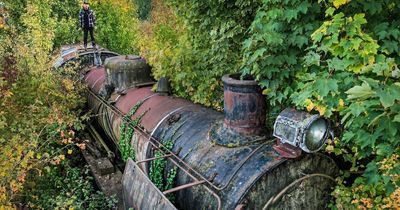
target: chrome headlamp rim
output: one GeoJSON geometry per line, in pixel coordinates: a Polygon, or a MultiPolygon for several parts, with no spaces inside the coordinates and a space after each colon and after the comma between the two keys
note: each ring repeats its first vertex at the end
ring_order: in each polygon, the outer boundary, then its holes
{"type": "Polygon", "coordinates": [[[308,153],[314,153],[320,150],[325,144],[328,138],[329,134],[330,126],[329,121],[323,118],[318,115],[313,115],[309,122],[308,121],[307,126],[303,127],[303,136],[299,146],[302,150],[308,153]],[[326,128],[323,137],[319,140],[323,142],[320,142],[321,146],[320,146],[316,149],[312,150],[307,146],[306,141],[307,133],[311,127],[314,122],[318,121],[319,120],[323,120],[326,126],[326,128]]]}

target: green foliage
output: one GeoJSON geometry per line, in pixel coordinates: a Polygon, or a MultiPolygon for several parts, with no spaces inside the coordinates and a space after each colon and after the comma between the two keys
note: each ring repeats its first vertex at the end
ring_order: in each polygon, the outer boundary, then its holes
{"type": "Polygon", "coordinates": [[[339,137],[329,141],[326,151],[338,155],[351,164],[350,168],[344,170],[333,195],[336,203],[330,207],[340,209],[369,208],[394,208],[399,205],[399,174],[397,161],[399,152],[400,94],[400,71],[398,67],[400,53],[399,44],[400,32],[399,5],[395,0],[371,1],[354,0],[294,1],[271,0],[259,1],[191,1],[169,0],[167,5],[154,1],[150,23],[141,23],[142,36],[139,41],[140,51],[153,66],[154,75],[158,78],[162,76],[170,77],[175,94],[209,106],[220,107],[221,91],[220,77],[224,74],[241,70],[245,74],[250,73],[258,80],[271,106],[267,113],[279,113],[284,107],[291,106],[317,113],[332,120],[335,132],[339,137]],[[362,174],[353,181],[355,174],[362,174]]]}
{"type": "Polygon", "coordinates": [[[295,92],[291,97],[292,102],[301,107],[306,107],[310,111],[315,109],[322,115],[332,118],[338,124],[337,131],[343,131],[341,141],[335,141],[327,149],[331,152],[342,155],[344,159],[352,163],[349,173],[363,171],[363,176],[357,178],[350,188],[346,184],[346,173],[340,178],[334,194],[336,201],[334,209],[344,209],[366,207],[387,208],[396,206],[395,202],[399,202],[395,195],[398,194],[400,181],[395,175],[399,173],[398,166],[392,164],[393,170],[381,170],[388,165],[383,164],[379,167],[383,160],[397,157],[400,151],[400,134],[398,129],[400,125],[396,118],[400,109],[400,85],[398,72],[399,50],[384,44],[389,41],[398,45],[400,41],[395,41],[390,34],[394,34],[394,38],[398,37],[398,21],[389,17],[400,15],[400,7],[395,5],[394,1],[385,1],[378,3],[369,3],[362,1],[355,1],[341,4],[333,2],[333,7],[329,7],[326,11],[326,20],[311,36],[313,43],[305,57],[304,69],[295,76],[295,92]],[[365,13],[360,11],[361,4],[365,13]]]}
{"type": "MultiPolygon", "coordinates": [[[[162,191],[165,191],[172,188],[174,186],[175,178],[177,174],[177,169],[175,166],[170,168],[171,169],[167,170],[167,162],[165,158],[158,158],[160,159],[153,160],[150,165],[150,171],[149,175],[150,179],[155,185],[156,187],[162,191]]],[[[174,143],[172,140],[168,140],[162,143],[170,151],[173,147],[174,143]]],[[[155,157],[159,157],[164,156],[162,152],[158,150],[156,150],[154,156],[155,157]]],[[[167,196],[170,201],[174,202],[175,198],[174,194],[168,194],[167,196]]],[[[161,149],[165,152],[166,152],[164,148],[161,149]]]]}
{"type": "MultiPolygon", "coordinates": [[[[79,196],[86,191],[95,192],[92,182],[87,182],[87,177],[77,169],[68,170],[76,165],[68,165],[65,156],[73,157],[75,145],[84,148],[84,141],[78,134],[84,127],[84,122],[87,117],[81,115],[85,100],[81,95],[83,88],[74,69],[62,69],[55,71],[51,69],[52,61],[52,52],[55,40],[62,41],[67,33],[58,36],[57,27],[57,17],[66,17],[53,11],[55,5],[61,5],[59,1],[42,0],[6,1],[7,11],[11,11],[9,24],[0,34],[0,142],[2,146],[0,150],[0,209],[27,208],[33,205],[39,208],[53,208],[57,207],[62,208],[80,203],[86,208],[96,209],[104,200],[100,200],[101,196],[85,194],[84,197],[79,196]],[[65,176],[69,178],[65,179],[71,183],[63,188],[71,190],[69,194],[61,190],[58,182],[64,180],[65,176]],[[52,183],[46,183],[50,180],[58,183],[54,189],[52,183]],[[78,185],[78,181],[86,184],[78,185]],[[40,187],[33,188],[37,183],[40,187]],[[55,173],[49,173],[48,168],[55,173]],[[35,190],[41,191],[37,195],[35,190]]],[[[67,5],[76,1],[69,2],[62,1],[67,5]]]]}
{"type": "Polygon", "coordinates": [[[55,29],[54,48],[58,48],[62,45],[71,44],[77,43],[81,36],[81,33],[77,30],[78,20],[79,5],[81,4],[81,0],[70,0],[66,1],[52,1],[51,4],[53,13],[52,18],[56,19],[57,23],[55,29]]]}
{"type": "Polygon", "coordinates": [[[119,144],[119,148],[121,155],[123,161],[127,161],[128,158],[132,158],[133,160],[137,159],[135,157],[135,150],[130,144],[132,139],[134,135],[134,128],[139,125],[142,118],[146,112],[143,113],[139,116],[133,120],[131,120],[131,118],[136,112],[143,103],[143,101],[139,101],[138,103],[133,106],[127,115],[123,117],[123,121],[120,127],[120,138],[118,144],[119,144]]]}
{"type": "Polygon", "coordinates": [[[149,17],[151,9],[151,0],[135,0],[135,4],[137,5],[137,13],[140,20],[147,20],[149,17]]]}
{"type": "Polygon", "coordinates": [[[302,70],[302,58],[305,54],[305,50],[310,44],[310,34],[321,24],[321,6],[315,1],[302,1],[298,0],[292,1],[286,1],[266,0],[257,12],[256,16],[249,29],[251,36],[244,41],[243,50],[243,73],[254,75],[259,82],[261,87],[265,89],[263,93],[267,95],[268,101],[273,107],[282,104],[286,104],[289,96],[293,93],[293,86],[291,86],[295,74],[302,70]]]}
{"type": "Polygon", "coordinates": [[[136,44],[138,37],[137,22],[137,18],[135,14],[136,9],[130,0],[107,0],[103,1],[97,0],[93,0],[90,4],[95,13],[97,19],[96,24],[95,37],[100,45],[110,50],[123,54],[132,54],[137,53],[136,44]]]}
{"type": "Polygon", "coordinates": [[[178,95],[206,105],[221,108],[222,100],[222,84],[219,79],[225,74],[239,71],[240,67],[242,40],[247,36],[246,31],[260,2],[259,0],[245,1],[225,0],[227,1],[195,1],[169,0],[168,3],[173,7],[169,7],[160,1],[153,1],[153,11],[151,17],[151,28],[150,39],[144,38],[141,44],[141,52],[147,58],[154,68],[154,75],[158,78],[162,76],[166,76],[170,77],[174,91],[178,95]],[[172,8],[176,9],[176,12],[171,9],[172,8]]]}
{"type": "Polygon", "coordinates": [[[35,181],[26,184],[28,189],[24,191],[25,195],[28,200],[25,201],[30,208],[41,209],[112,209],[116,208],[116,199],[106,197],[102,192],[98,191],[93,187],[95,184],[94,179],[90,174],[90,170],[88,166],[83,167],[78,165],[81,161],[76,158],[82,159],[82,156],[78,156],[73,159],[68,159],[58,166],[47,166],[42,175],[35,178],[31,178],[35,181]]]}

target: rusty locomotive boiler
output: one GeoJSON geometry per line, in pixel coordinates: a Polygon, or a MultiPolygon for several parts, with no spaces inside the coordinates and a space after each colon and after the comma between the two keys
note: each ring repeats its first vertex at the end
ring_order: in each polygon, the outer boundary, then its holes
{"type": "Polygon", "coordinates": [[[184,99],[175,97],[169,94],[168,83],[165,77],[157,86],[151,75],[151,70],[144,59],[138,56],[116,56],[109,54],[108,59],[99,59],[104,65],[93,65],[87,68],[83,79],[88,88],[88,106],[94,114],[94,125],[103,135],[103,141],[118,154],[122,136],[127,137],[121,126],[132,126],[134,131],[128,142],[133,152],[131,156],[126,162],[122,178],[122,192],[124,208],[145,209],[326,209],[331,188],[334,184],[333,178],[338,172],[335,162],[331,158],[319,153],[313,153],[322,147],[323,142],[312,142],[311,134],[324,139],[329,135],[327,126],[319,116],[301,113],[288,108],[278,117],[273,134],[283,141],[278,141],[272,137],[272,131],[265,128],[266,103],[256,82],[248,78],[240,78],[240,75],[227,75],[222,78],[224,86],[224,113],[196,104],[184,99]],[[169,183],[169,188],[157,189],[157,183],[151,180],[152,166],[153,162],[161,159],[166,160],[165,168],[162,172],[162,183],[169,183]],[[175,171],[175,176],[169,176],[171,171],[175,171]],[[156,85],[158,90],[152,90],[156,85]]]}

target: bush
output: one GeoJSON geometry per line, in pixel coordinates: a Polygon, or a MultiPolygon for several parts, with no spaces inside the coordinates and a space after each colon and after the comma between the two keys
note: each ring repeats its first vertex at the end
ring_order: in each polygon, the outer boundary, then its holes
{"type": "Polygon", "coordinates": [[[107,0],[103,1],[95,0],[91,2],[91,7],[94,11],[97,19],[95,34],[96,39],[99,44],[108,49],[122,54],[137,54],[138,52],[136,47],[137,39],[138,39],[137,35],[138,31],[137,30],[138,20],[136,14],[136,9],[130,0],[107,0]]]}
{"type": "Polygon", "coordinates": [[[150,38],[141,35],[141,51],[154,67],[153,71],[156,77],[167,76],[171,79],[173,89],[176,94],[207,106],[212,106],[221,109],[222,101],[222,88],[221,77],[225,74],[240,71],[240,66],[242,41],[247,35],[246,31],[260,2],[256,0],[252,1],[236,1],[232,0],[222,1],[190,1],[170,0],[166,3],[155,0],[152,7],[151,17],[148,24],[143,24],[146,29],[150,28],[150,38]]]}
{"type": "MultiPolygon", "coordinates": [[[[81,160],[84,158],[80,155],[75,155],[79,153],[78,149],[72,151],[74,152],[67,156],[65,160],[60,163],[60,165],[50,165],[45,167],[42,175],[38,176],[35,174],[25,186],[24,194],[27,198],[24,202],[29,208],[42,209],[107,209],[116,209],[116,199],[106,197],[102,192],[98,191],[92,186],[95,186],[94,179],[90,174],[90,170],[87,165],[83,166],[81,160]]],[[[53,147],[54,151],[57,148],[53,147]]]]}
{"type": "Polygon", "coordinates": [[[326,152],[334,154],[348,163],[349,167],[343,164],[343,174],[338,179],[338,185],[333,193],[335,203],[330,206],[334,209],[372,208],[399,208],[399,165],[400,114],[399,52],[400,22],[400,6],[395,0],[373,1],[350,0],[300,1],[283,1],[277,0],[255,1],[191,1],[169,0],[168,5],[153,0],[152,14],[149,23],[141,23],[141,29],[150,35],[140,40],[140,50],[153,66],[156,77],[169,76],[176,94],[206,105],[221,108],[222,92],[220,78],[223,74],[235,72],[251,73],[259,82],[270,105],[268,112],[272,121],[284,107],[295,106],[300,109],[319,114],[330,119],[338,137],[329,141],[326,152]]]}
{"type": "MultiPolygon", "coordinates": [[[[0,152],[0,209],[24,208],[28,206],[28,201],[43,208],[47,205],[53,204],[63,208],[71,202],[76,206],[83,206],[88,208],[92,205],[100,205],[98,200],[90,200],[89,194],[79,195],[86,191],[95,193],[93,186],[84,172],[64,162],[66,155],[71,156],[77,152],[71,153],[76,145],[84,148],[84,141],[76,134],[84,128],[85,116],[81,116],[82,109],[85,101],[81,94],[83,88],[74,70],[68,69],[57,71],[51,69],[53,60],[51,56],[56,35],[56,19],[52,7],[56,2],[48,0],[34,0],[23,3],[16,1],[6,5],[8,11],[13,11],[10,20],[9,25],[0,32],[0,142],[1,146],[0,152]],[[53,185],[49,180],[56,181],[64,180],[64,175],[70,178],[70,185],[68,189],[78,193],[76,198],[64,191],[57,194],[53,191],[49,191],[53,185]],[[39,195],[32,191],[31,184],[38,184],[42,186],[34,190],[43,190],[42,195],[48,194],[34,203],[35,198],[30,196],[39,195]],[[84,183],[75,186],[79,182],[84,183]],[[64,167],[59,168],[61,163],[64,167]],[[49,172],[45,169],[50,167],[49,172]],[[57,204],[51,203],[61,201],[57,204]]],[[[66,36],[60,35],[58,41],[63,42],[66,36]]],[[[92,198],[104,199],[99,194],[92,198]]]]}

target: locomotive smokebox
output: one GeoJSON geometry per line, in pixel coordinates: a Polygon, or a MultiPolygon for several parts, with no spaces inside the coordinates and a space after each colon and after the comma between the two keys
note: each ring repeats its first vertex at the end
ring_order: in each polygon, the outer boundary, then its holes
{"type": "Polygon", "coordinates": [[[261,89],[256,81],[252,77],[247,75],[241,78],[241,74],[235,74],[231,75],[226,75],[222,77],[222,79],[224,86],[224,120],[222,124],[218,124],[213,127],[210,132],[211,141],[219,145],[231,147],[242,146],[264,138],[261,137],[265,134],[266,108],[265,98],[261,93],[261,89]]]}

